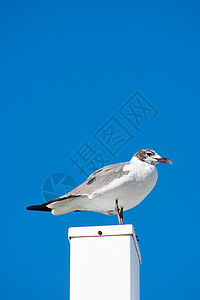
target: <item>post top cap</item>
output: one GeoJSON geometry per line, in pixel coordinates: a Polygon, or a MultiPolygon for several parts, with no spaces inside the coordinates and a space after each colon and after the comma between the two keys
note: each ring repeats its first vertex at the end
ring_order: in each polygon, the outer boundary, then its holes
{"type": "Polygon", "coordinates": [[[68,238],[70,239],[74,237],[87,237],[104,236],[108,236],[127,235],[133,235],[134,233],[133,225],[131,224],[127,224],[129,225],[116,225],[102,226],[98,226],[78,227],[70,227],[68,231],[68,238]]]}
{"type": "Polygon", "coordinates": [[[141,264],[141,256],[135,233],[135,231],[132,224],[128,224],[126,225],[119,225],[99,226],[77,227],[70,227],[68,231],[68,237],[70,241],[72,238],[89,237],[99,237],[112,236],[116,236],[131,235],[138,255],[138,258],[141,264]]]}

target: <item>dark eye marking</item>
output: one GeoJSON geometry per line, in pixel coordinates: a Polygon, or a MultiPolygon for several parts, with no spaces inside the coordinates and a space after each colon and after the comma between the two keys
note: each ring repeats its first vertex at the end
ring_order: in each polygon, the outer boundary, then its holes
{"type": "Polygon", "coordinates": [[[153,153],[149,152],[145,153],[149,156],[153,155],[153,153]]]}

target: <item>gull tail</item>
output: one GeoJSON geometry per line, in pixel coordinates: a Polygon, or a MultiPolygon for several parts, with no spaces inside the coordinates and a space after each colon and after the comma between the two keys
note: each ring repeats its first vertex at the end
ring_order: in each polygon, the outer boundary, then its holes
{"type": "Polygon", "coordinates": [[[46,211],[50,212],[53,210],[51,208],[47,207],[48,202],[40,205],[35,205],[29,206],[25,209],[29,210],[42,211],[46,211]]]}
{"type": "Polygon", "coordinates": [[[29,206],[26,208],[27,210],[44,211],[50,212],[54,215],[58,215],[67,213],[71,211],[73,211],[73,209],[71,210],[68,206],[68,201],[65,196],[63,196],[58,198],[57,198],[53,200],[46,202],[40,205],[35,205],[29,206]]]}
{"type": "Polygon", "coordinates": [[[40,205],[35,205],[29,206],[25,209],[29,210],[42,211],[46,211],[50,212],[54,215],[59,215],[67,213],[74,211],[85,210],[81,207],[79,207],[79,202],[73,201],[72,200],[76,199],[80,197],[79,195],[68,196],[66,197],[65,195],[60,197],[42,204],[40,205]],[[71,201],[69,201],[70,198],[71,201]]]}

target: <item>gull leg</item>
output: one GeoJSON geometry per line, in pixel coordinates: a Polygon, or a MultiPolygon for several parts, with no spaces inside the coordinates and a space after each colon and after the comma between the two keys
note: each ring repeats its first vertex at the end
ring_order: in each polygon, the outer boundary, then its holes
{"type": "Polygon", "coordinates": [[[119,210],[118,203],[118,199],[116,199],[115,204],[115,210],[118,218],[119,226],[120,224],[120,219],[119,210]]]}
{"type": "Polygon", "coordinates": [[[124,225],[123,218],[123,207],[121,207],[119,215],[120,217],[120,224],[123,225],[124,225]]]}
{"type": "Polygon", "coordinates": [[[118,219],[119,225],[123,225],[124,224],[123,221],[123,208],[119,209],[118,203],[118,199],[116,199],[115,204],[115,209],[118,219]]]}
{"type": "MultiPolygon", "coordinates": [[[[119,208],[118,203],[118,199],[116,199],[115,202],[115,209],[118,219],[119,225],[124,225],[123,218],[123,207],[119,208]]],[[[136,235],[137,241],[139,241],[138,236],[139,235],[136,235]]],[[[133,229],[136,230],[136,228],[133,229]]]]}

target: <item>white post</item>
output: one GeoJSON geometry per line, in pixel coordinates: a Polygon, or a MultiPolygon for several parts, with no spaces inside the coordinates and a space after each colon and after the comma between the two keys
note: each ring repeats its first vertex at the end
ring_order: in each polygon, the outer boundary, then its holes
{"type": "Polygon", "coordinates": [[[68,235],[70,242],[70,300],[140,300],[139,275],[139,266],[141,262],[141,257],[138,245],[133,226],[131,225],[118,225],[116,226],[79,227],[69,228],[68,235]]]}

